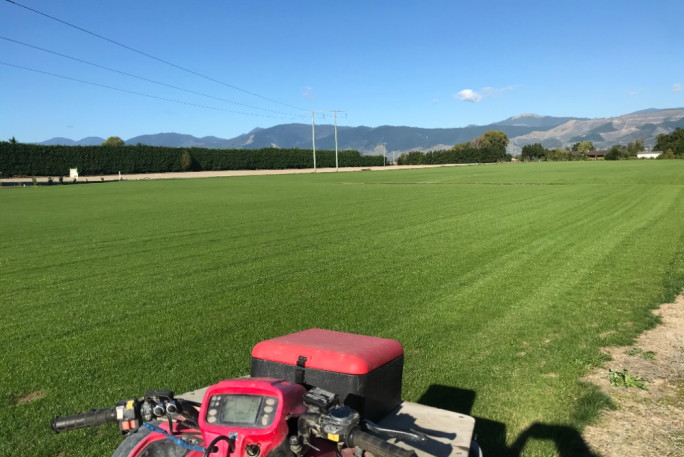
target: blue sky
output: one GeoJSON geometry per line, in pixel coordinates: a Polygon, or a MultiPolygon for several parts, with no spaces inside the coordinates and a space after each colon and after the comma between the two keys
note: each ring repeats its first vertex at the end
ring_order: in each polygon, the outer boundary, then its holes
{"type": "Polygon", "coordinates": [[[13,137],[22,142],[36,142],[59,136],[78,140],[88,136],[132,138],[137,135],[170,132],[229,138],[262,127],[293,122],[311,123],[311,110],[317,111],[316,124],[332,123],[332,110],[339,110],[338,125],[360,126],[399,125],[431,128],[489,124],[524,112],[558,116],[610,117],[648,108],[684,107],[684,1],[608,1],[323,1],[19,0],[15,2],[197,73],[193,74],[116,45],[5,0],[0,0],[0,140],[13,137]],[[108,67],[135,77],[113,72],[90,64],[108,67]]]}

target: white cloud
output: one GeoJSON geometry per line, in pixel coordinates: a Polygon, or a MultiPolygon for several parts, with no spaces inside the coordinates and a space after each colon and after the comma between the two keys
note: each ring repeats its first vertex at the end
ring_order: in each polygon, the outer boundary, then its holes
{"type": "Polygon", "coordinates": [[[464,89],[453,96],[463,101],[471,102],[472,103],[476,103],[481,101],[483,97],[476,92],[470,89],[464,89]]]}
{"type": "Polygon", "coordinates": [[[313,88],[308,86],[306,87],[304,87],[302,96],[303,95],[306,98],[313,98],[313,88]]]}
{"type": "Polygon", "coordinates": [[[463,101],[474,103],[480,102],[485,98],[499,97],[515,89],[515,86],[508,86],[501,88],[496,88],[488,86],[483,88],[479,92],[469,89],[465,89],[461,91],[454,95],[454,97],[463,101]]]}
{"type": "Polygon", "coordinates": [[[682,85],[679,83],[675,83],[672,87],[672,91],[675,92],[680,92],[682,89],[682,85]]]}
{"type": "Polygon", "coordinates": [[[641,90],[631,90],[630,92],[629,90],[627,94],[632,97],[637,96],[641,93],[641,90]]]}

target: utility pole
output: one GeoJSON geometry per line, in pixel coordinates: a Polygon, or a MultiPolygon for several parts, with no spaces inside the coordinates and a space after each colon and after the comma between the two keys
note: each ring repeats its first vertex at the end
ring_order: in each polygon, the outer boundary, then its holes
{"type": "Polygon", "coordinates": [[[311,110],[312,122],[312,141],[313,157],[314,173],[316,173],[316,158],[315,137],[315,125],[314,118],[315,112],[311,110]]]}
{"type": "Polygon", "coordinates": [[[334,125],[335,147],[335,154],[336,172],[339,172],[338,153],[338,148],[337,129],[337,124],[336,120],[338,111],[339,112],[344,112],[346,111],[336,110],[331,110],[334,114],[334,125]]]}
{"type": "Polygon", "coordinates": [[[337,111],[334,111],[334,123],[335,143],[335,154],[336,172],[339,172],[338,155],[338,150],[337,129],[337,124],[336,119],[337,115],[337,111]]]}
{"type": "MultiPolygon", "coordinates": [[[[346,112],[339,110],[330,110],[329,112],[334,112],[334,122],[335,144],[335,155],[336,171],[339,171],[338,151],[337,128],[337,112],[346,112]]],[[[315,136],[315,122],[314,120],[316,111],[311,111],[312,123],[312,142],[313,152],[314,174],[316,171],[316,159],[315,136]]]]}

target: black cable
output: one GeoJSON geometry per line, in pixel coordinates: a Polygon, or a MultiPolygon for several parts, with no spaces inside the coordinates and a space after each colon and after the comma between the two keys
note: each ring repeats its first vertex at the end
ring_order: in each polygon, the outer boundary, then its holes
{"type": "Polygon", "coordinates": [[[207,457],[219,449],[215,445],[220,441],[226,441],[229,446],[229,455],[233,453],[235,446],[234,440],[232,440],[228,437],[224,435],[219,435],[210,442],[205,451],[203,457],[207,457]]]}
{"type": "Polygon", "coordinates": [[[12,67],[47,75],[73,81],[94,86],[105,88],[122,92],[146,97],[166,101],[197,107],[210,109],[244,115],[278,119],[284,119],[283,117],[273,116],[261,114],[242,112],[231,110],[205,105],[187,102],[179,100],[162,97],[115,87],[103,84],[96,83],[58,74],[12,64],[6,62],[0,61],[0,64],[12,67]]]}
{"type": "Polygon", "coordinates": [[[287,104],[246,90],[230,84],[223,82],[202,74],[152,55],[136,49],[119,42],[83,28],[21,4],[11,0],[5,0],[8,2],[68,26],[106,41],[144,56],[150,58],[208,80],[231,88],[256,97],[284,106],[301,111],[306,111],[305,109],[292,105],[287,104]]]}
{"type": "Polygon", "coordinates": [[[71,56],[37,46],[26,43],[6,37],[0,36],[1,39],[45,52],[65,58],[110,71],[159,85],[171,88],[185,92],[210,98],[217,100],[250,108],[297,118],[300,117],[291,114],[250,105],[221,98],[172,85],[129,73],[71,56]]]}

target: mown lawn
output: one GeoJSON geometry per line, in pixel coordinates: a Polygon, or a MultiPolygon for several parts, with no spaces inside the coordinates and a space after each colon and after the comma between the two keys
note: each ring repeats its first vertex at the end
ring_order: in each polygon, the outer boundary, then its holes
{"type": "Polygon", "coordinates": [[[54,435],[48,427],[51,417],[114,405],[120,399],[141,395],[149,388],[170,388],[180,393],[248,372],[251,347],[259,340],[306,328],[320,327],[399,339],[405,346],[404,398],[470,413],[478,418],[478,436],[486,455],[542,456],[574,452],[582,427],[607,403],[603,396],[577,380],[592,366],[602,363],[601,346],[626,343],[654,322],[649,310],[673,297],[684,284],[684,160],[493,165],[375,172],[85,184],[0,190],[0,332],[3,336],[0,368],[0,455],[99,456],[112,452],[119,440],[114,426],[54,435]]]}

